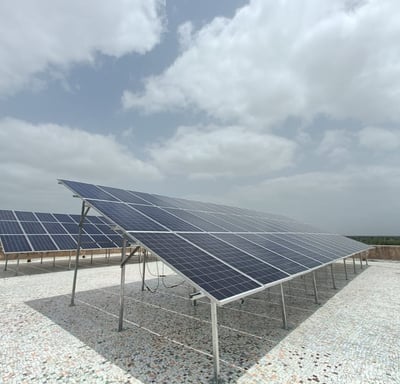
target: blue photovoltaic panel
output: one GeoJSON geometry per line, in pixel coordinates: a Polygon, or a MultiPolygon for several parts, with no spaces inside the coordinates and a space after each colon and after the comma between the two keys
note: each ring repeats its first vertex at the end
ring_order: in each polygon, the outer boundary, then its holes
{"type": "Polygon", "coordinates": [[[32,252],[32,249],[24,235],[11,235],[3,234],[5,235],[0,235],[0,239],[2,243],[4,253],[32,252]]]}
{"type": "Polygon", "coordinates": [[[71,217],[74,222],[78,224],[80,222],[81,216],[82,215],[74,214],[70,214],[69,216],[71,217]]]}
{"type": "Polygon", "coordinates": [[[172,214],[178,217],[192,225],[197,227],[203,231],[210,232],[222,232],[226,231],[225,229],[209,222],[187,211],[178,209],[171,209],[167,208],[166,210],[172,214]]]}
{"type": "Polygon", "coordinates": [[[115,246],[115,245],[107,236],[103,235],[91,235],[91,236],[96,243],[102,248],[114,248],[115,246]]]}
{"type": "Polygon", "coordinates": [[[101,231],[93,224],[88,223],[84,223],[83,227],[85,232],[90,235],[95,234],[101,234],[101,231]]]}
{"type": "Polygon", "coordinates": [[[100,217],[96,216],[86,216],[85,221],[86,222],[93,224],[103,224],[104,222],[102,221],[100,217]]]}
{"type": "Polygon", "coordinates": [[[32,245],[34,251],[53,251],[58,250],[58,249],[51,239],[50,236],[46,235],[28,235],[29,240],[32,245]]]}
{"type": "MultiPolygon", "coordinates": [[[[90,249],[99,248],[99,247],[92,238],[92,237],[86,234],[82,234],[84,235],[81,235],[81,248],[84,249],[90,249]]],[[[78,235],[72,235],[73,238],[77,241],[78,241],[78,235]]]]}
{"type": "Polygon", "coordinates": [[[77,244],[75,240],[69,235],[53,235],[52,238],[60,250],[65,250],[63,251],[70,250],[76,250],[77,246],[77,244]]]}
{"type": "MultiPolygon", "coordinates": [[[[336,254],[334,256],[329,250],[324,247],[316,247],[308,242],[298,241],[294,241],[289,238],[287,234],[276,234],[278,235],[269,234],[268,238],[282,245],[294,250],[298,252],[306,255],[323,263],[326,263],[336,259],[340,256],[336,254]]],[[[300,239],[303,235],[300,235],[300,239]]]]}
{"type": "Polygon", "coordinates": [[[218,300],[224,300],[249,291],[253,291],[262,286],[258,283],[192,245],[175,234],[171,233],[135,233],[133,236],[145,246],[183,274],[202,289],[218,300]]]}
{"type": "MultiPolygon", "coordinates": [[[[101,220],[107,223],[106,219],[111,220],[111,225],[116,225],[129,237],[136,238],[178,272],[186,277],[206,293],[224,303],[238,297],[242,297],[262,286],[276,284],[298,274],[302,274],[369,247],[341,237],[330,236],[310,226],[282,216],[224,205],[194,201],[152,194],[73,182],[63,182],[72,190],[82,197],[95,209],[104,216],[101,220]],[[236,286],[232,280],[224,281],[222,275],[233,277],[232,271],[238,274],[236,286]],[[105,195],[100,197],[99,190],[116,199],[112,201],[105,195]],[[205,270],[210,275],[205,278],[205,270]]],[[[110,226],[97,224],[97,228],[107,234],[110,226]]]]}
{"type": "Polygon", "coordinates": [[[225,229],[226,231],[235,232],[246,232],[246,230],[242,227],[232,224],[221,218],[222,215],[217,215],[212,213],[206,212],[194,211],[190,211],[190,213],[214,224],[225,229]]]}
{"type": "Polygon", "coordinates": [[[127,231],[166,231],[166,229],[160,225],[149,219],[137,211],[130,207],[126,204],[122,203],[100,201],[92,200],[88,200],[89,203],[102,214],[106,216],[112,220],[118,225],[122,228],[127,231]]]}
{"type": "Polygon", "coordinates": [[[7,221],[17,220],[16,216],[14,214],[11,210],[0,210],[0,220],[9,220],[7,221]]]}
{"type": "Polygon", "coordinates": [[[77,223],[62,223],[63,227],[66,229],[69,234],[79,234],[79,227],[77,223]]]}
{"type": "Polygon", "coordinates": [[[55,234],[67,234],[67,232],[64,228],[60,223],[47,222],[43,222],[42,224],[46,229],[48,233],[52,235],[55,234]]]}
{"type": "Polygon", "coordinates": [[[72,181],[62,180],[63,184],[65,185],[75,192],[83,198],[88,199],[94,199],[112,201],[116,201],[118,200],[106,192],[102,190],[95,185],[77,182],[72,181]]]}
{"type": "Polygon", "coordinates": [[[62,223],[75,223],[75,221],[69,216],[71,215],[65,214],[54,214],[54,215],[59,222],[62,223]]]}
{"type": "Polygon", "coordinates": [[[123,202],[129,203],[140,204],[148,204],[150,203],[146,201],[137,196],[130,192],[121,189],[102,186],[99,187],[104,190],[123,202]]]}
{"type": "Polygon", "coordinates": [[[45,234],[46,232],[43,226],[38,222],[23,222],[22,220],[21,225],[26,235],[27,234],[45,234]]]}
{"type": "Polygon", "coordinates": [[[14,221],[0,221],[0,234],[23,234],[23,232],[18,222],[14,221]]]}
{"type": "Polygon", "coordinates": [[[110,235],[114,235],[118,232],[113,231],[109,224],[99,224],[95,226],[100,230],[100,232],[103,234],[110,235]]]}
{"type": "Polygon", "coordinates": [[[15,213],[19,221],[38,221],[36,217],[33,212],[19,211],[15,211],[15,213]]]}
{"type": "Polygon", "coordinates": [[[122,236],[118,235],[114,235],[110,234],[106,236],[109,238],[110,238],[110,240],[114,242],[117,247],[122,247],[123,243],[122,245],[122,240],[123,240],[122,236]]]}
{"type": "Polygon", "coordinates": [[[216,238],[209,234],[203,233],[205,234],[196,233],[188,234],[182,234],[183,237],[220,260],[226,263],[261,283],[262,284],[267,284],[288,277],[289,275],[272,266],[267,264],[260,260],[252,257],[240,250],[216,238]]]}
{"type": "Polygon", "coordinates": [[[130,204],[131,207],[138,210],[147,216],[161,224],[167,228],[172,231],[192,231],[196,232],[201,231],[199,228],[195,227],[188,223],[169,213],[158,207],[151,206],[137,205],[130,204]]]}
{"type": "Polygon", "coordinates": [[[39,220],[40,221],[43,223],[44,222],[57,222],[57,220],[51,213],[35,212],[35,214],[39,220]]]}
{"type": "Polygon", "coordinates": [[[173,203],[169,202],[168,202],[157,196],[150,194],[141,192],[133,191],[129,191],[134,194],[140,198],[154,205],[162,207],[174,207],[173,203]]]}
{"type": "Polygon", "coordinates": [[[246,235],[246,238],[233,234],[228,233],[224,234],[216,234],[215,236],[245,251],[263,261],[277,267],[288,274],[291,275],[303,272],[308,268],[295,262],[269,250],[251,241],[252,240],[261,240],[255,235],[246,235]]]}
{"type": "Polygon", "coordinates": [[[314,268],[322,264],[322,262],[316,260],[299,253],[274,241],[268,237],[268,234],[257,235],[263,239],[262,242],[263,246],[270,250],[275,252],[301,264],[309,268],[314,268]]]}

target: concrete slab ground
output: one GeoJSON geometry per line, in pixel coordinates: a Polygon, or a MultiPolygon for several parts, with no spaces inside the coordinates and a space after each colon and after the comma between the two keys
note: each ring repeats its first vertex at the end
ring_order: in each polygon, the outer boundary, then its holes
{"type": "MultiPolygon", "coordinates": [[[[213,377],[210,311],[207,299],[201,299],[195,307],[188,298],[191,288],[160,263],[148,263],[146,292],[140,292],[141,270],[139,264],[128,264],[126,278],[126,319],[123,333],[117,333],[119,302],[119,268],[117,258],[106,266],[100,257],[91,264],[87,259],[79,272],[75,307],[69,307],[73,271],[59,261],[54,269],[51,261],[43,263],[21,263],[19,276],[15,276],[11,262],[9,271],[0,274],[0,383],[210,383],[213,377]]],[[[355,275],[350,260],[348,269],[349,280],[345,279],[343,263],[334,264],[334,273],[337,290],[333,289],[329,269],[323,269],[316,274],[321,305],[315,304],[311,276],[297,279],[284,285],[289,325],[289,330],[282,329],[282,324],[279,288],[275,288],[218,309],[221,362],[221,377],[225,383],[400,383],[400,263],[374,262],[362,270],[358,262],[355,275]]]]}

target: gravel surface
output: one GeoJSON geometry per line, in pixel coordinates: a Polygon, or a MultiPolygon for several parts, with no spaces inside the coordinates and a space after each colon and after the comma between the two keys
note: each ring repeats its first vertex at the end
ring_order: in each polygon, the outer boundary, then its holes
{"type": "MultiPolygon", "coordinates": [[[[118,332],[119,290],[120,269],[116,257],[106,266],[103,258],[96,258],[91,265],[89,260],[84,260],[78,276],[76,306],[69,307],[73,271],[68,269],[68,260],[58,260],[54,269],[51,262],[20,262],[20,276],[14,276],[15,264],[10,263],[9,270],[0,272],[0,360],[0,383],[211,383],[213,375],[210,309],[207,299],[200,299],[194,307],[188,297],[192,289],[160,263],[148,263],[146,292],[141,291],[140,265],[134,264],[127,265],[124,332],[118,332]],[[163,279],[156,275],[167,275],[163,279]]],[[[221,374],[224,383],[400,383],[400,263],[374,262],[362,270],[357,262],[357,274],[353,274],[353,265],[348,261],[349,280],[345,279],[343,264],[338,262],[334,267],[337,290],[333,290],[330,271],[326,268],[317,272],[318,289],[321,305],[315,304],[311,276],[297,279],[284,285],[289,328],[283,330],[279,288],[275,287],[239,302],[232,303],[218,309],[221,374]]]]}

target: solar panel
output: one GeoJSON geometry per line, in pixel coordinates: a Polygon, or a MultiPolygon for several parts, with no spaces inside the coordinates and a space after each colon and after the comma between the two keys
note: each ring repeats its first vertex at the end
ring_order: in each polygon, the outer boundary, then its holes
{"type": "Polygon", "coordinates": [[[11,210],[0,210],[0,220],[17,220],[16,216],[14,214],[11,210]]]}
{"type": "Polygon", "coordinates": [[[265,263],[259,259],[252,257],[246,257],[248,254],[241,250],[216,238],[209,234],[204,233],[204,234],[195,233],[189,234],[181,234],[185,239],[198,246],[203,250],[215,256],[219,259],[240,271],[244,274],[249,276],[262,284],[267,284],[289,276],[288,274],[270,265],[265,263]]]}
{"type": "Polygon", "coordinates": [[[33,212],[21,211],[16,211],[15,213],[19,221],[37,221],[37,219],[33,212]]]}
{"type": "Polygon", "coordinates": [[[43,223],[44,222],[57,222],[57,220],[51,213],[35,212],[36,217],[43,223]]]}
{"type": "Polygon", "coordinates": [[[23,234],[23,232],[18,222],[14,221],[0,221],[0,234],[23,234]]]}
{"type": "MultiPolygon", "coordinates": [[[[79,227],[77,221],[81,220],[79,215],[56,214],[40,212],[35,213],[23,211],[0,210],[0,217],[4,219],[10,218],[14,220],[0,220],[0,235],[4,253],[35,252],[76,250],[77,244],[72,235],[78,235],[79,231],[79,227]]],[[[122,242],[121,236],[110,228],[110,222],[102,217],[92,216],[86,216],[84,223],[83,240],[81,244],[81,249],[108,248],[113,248],[120,247],[122,242]],[[106,237],[106,235],[113,235],[113,240],[106,237]],[[101,223],[98,226],[92,223],[101,223]],[[96,239],[101,240],[101,243],[96,241],[96,239]]]]}
{"type": "Polygon", "coordinates": [[[239,272],[181,238],[177,235],[172,233],[135,233],[135,238],[141,242],[154,253],[160,255],[166,262],[177,270],[199,287],[207,292],[217,299],[221,300],[238,295],[244,292],[258,290],[262,285],[239,272]]]}
{"type": "Polygon", "coordinates": [[[46,231],[42,225],[38,222],[26,222],[22,221],[21,224],[26,235],[27,234],[44,234],[47,232],[46,231]]]}
{"type": "Polygon", "coordinates": [[[51,239],[52,238],[48,235],[29,235],[27,236],[32,246],[34,251],[53,251],[58,250],[57,246],[55,244],[51,239]]]}
{"type": "Polygon", "coordinates": [[[14,235],[0,234],[0,238],[2,245],[2,246],[4,253],[26,252],[30,252],[33,250],[32,249],[28,242],[26,237],[23,235],[14,235]]]}
{"type": "Polygon", "coordinates": [[[112,220],[116,224],[127,231],[166,231],[166,229],[129,206],[129,205],[119,202],[108,202],[104,201],[88,200],[91,205],[112,220]]]}
{"type": "MultiPolygon", "coordinates": [[[[247,295],[263,288],[287,280],[295,275],[305,273],[370,247],[354,241],[320,231],[309,225],[278,215],[212,203],[207,203],[146,193],[61,180],[70,189],[77,194],[103,216],[102,220],[108,219],[131,239],[136,240],[159,257],[208,296],[222,304],[247,295]]],[[[106,224],[97,224],[98,229],[106,224]]]]}

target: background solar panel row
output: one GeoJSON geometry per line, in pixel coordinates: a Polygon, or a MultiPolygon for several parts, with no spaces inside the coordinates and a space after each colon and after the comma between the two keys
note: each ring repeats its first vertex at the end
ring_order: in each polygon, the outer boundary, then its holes
{"type": "Polygon", "coordinates": [[[71,181],[61,180],[61,182],[128,235],[156,254],[179,273],[212,297],[220,301],[229,300],[246,295],[257,290],[331,263],[339,259],[367,249],[367,245],[336,235],[329,234],[313,227],[282,216],[228,206],[189,200],[71,181]]]}
{"type": "MultiPolygon", "coordinates": [[[[55,251],[64,251],[75,250],[77,246],[77,236],[79,232],[78,224],[80,220],[80,215],[56,214],[49,213],[5,210],[0,210],[0,239],[4,253],[55,251]]],[[[95,216],[87,216],[84,223],[81,244],[81,249],[110,248],[117,248],[121,247],[122,241],[121,235],[116,232],[110,227],[111,222],[103,217],[95,216]]]]}

